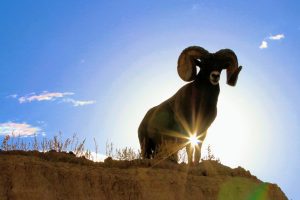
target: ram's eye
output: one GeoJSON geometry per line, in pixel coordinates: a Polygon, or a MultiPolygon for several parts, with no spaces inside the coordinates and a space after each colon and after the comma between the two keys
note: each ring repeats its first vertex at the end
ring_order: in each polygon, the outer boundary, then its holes
{"type": "Polygon", "coordinates": [[[202,63],[203,62],[199,59],[194,59],[194,62],[196,66],[201,67],[202,63]]]}

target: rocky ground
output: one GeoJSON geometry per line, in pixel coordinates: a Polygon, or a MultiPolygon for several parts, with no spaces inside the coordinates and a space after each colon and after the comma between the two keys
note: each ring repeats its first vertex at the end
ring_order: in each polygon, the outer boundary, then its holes
{"type": "Polygon", "coordinates": [[[87,200],[102,199],[106,200],[129,199],[174,199],[183,200],[187,199],[214,200],[287,200],[286,196],[276,184],[265,183],[261,181],[247,171],[240,167],[232,169],[221,164],[215,161],[204,161],[198,166],[190,167],[185,164],[177,164],[165,161],[149,160],[117,161],[108,159],[103,163],[95,163],[84,158],[78,158],[71,154],[65,153],[50,152],[46,153],[35,152],[13,151],[8,152],[0,151],[0,200],[38,200],[42,199],[47,200],[87,200]]]}

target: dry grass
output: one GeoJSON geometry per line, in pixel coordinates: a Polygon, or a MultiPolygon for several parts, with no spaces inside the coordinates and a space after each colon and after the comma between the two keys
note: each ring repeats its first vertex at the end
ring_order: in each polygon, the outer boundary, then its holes
{"type": "Polygon", "coordinates": [[[62,139],[62,135],[60,132],[59,134],[55,136],[51,139],[44,138],[44,136],[40,141],[36,135],[30,138],[26,138],[12,134],[10,137],[10,135],[6,135],[2,140],[0,149],[3,151],[17,151],[15,150],[28,151],[33,150],[41,152],[55,151],[56,152],[72,152],[78,157],[84,156],[85,158],[90,159],[91,159],[91,151],[85,149],[85,138],[84,140],[80,142],[77,135],[75,134],[71,137],[73,138],[68,138],[64,140],[62,139]]]}
{"type": "Polygon", "coordinates": [[[155,155],[154,158],[160,160],[168,160],[176,162],[178,162],[178,154],[177,152],[181,149],[178,145],[178,143],[174,141],[164,141],[162,142],[164,143],[159,146],[155,155]]]}
{"type": "Polygon", "coordinates": [[[121,148],[117,148],[115,149],[112,142],[106,142],[106,156],[114,159],[121,160],[127,160],[129,161],[137,159],[141,159],[141,152],[139,151],[135,151],[133,148],[129,147],[121,148]]]}
{"type": "MultiPolygon", "coordinates": [[[[59,152],[70,152],[74,154],[78,157],[83,157],[93,161],[97,161],[99,147],[94,137],[94,149],[95,155],[88,149],[85,146],[86,139],[80,140],[75,133],[71,138],[63,139],[61,132],[60,134],[54,136],[51,140],[44,137],[39,139],[36,134],[35,136],[26,138],[12,134],[11,136],[7,135],[3,137],[2,141],[0,141],[0,150],[5,151],[13,151],[17,150],[26,151],[37,151],[45,153],[50,151],[59,152]]],[[[159,147],[154,158],[158,160],[169,160],[180,163],[187,163],[187,156],[185,148],[181,149],[178,149],[178,144],[169,142],[165,143],[159,147]],[[176,154],[173,152],[179,152],[176,154]]],[[[130,147],[120,148],[114,148],[113,143],[111,142],[106,142],[106,156],[116,160],[125,160],[130,161],[142,158],[141,153],[138,149],[137,151],[130,147]]],[[[220,159],[215,157],[211,149],[210,144],[207,149],[207,155],[201,160],[203,161],[207,160],[211,161],[215,161],[220,163],[220,159]]]]}
{"type": "MultiPolygon", "coordinates": [[[[154,159],[159,160],[169,160],[180,163],[187,163],[187,153],[185,148],[180,149],[180,148],[176,142],[172,142],[168,141],[169,142],[164,142],[164,144],[159,147],[154,157],[154,159]],[[173,152],[177,152],[177,154],[175,153],[173,152]]],[[[136,151],[133,148],[129,147],[122,148],[118,149],[119,148],[114,148],[114,146],[112,142],[106,142],[106,156],[117,160],[125,160],[129,161],[138,159],[142,159],[142,155],[140,150],[136,151]]],[[[221,163],[219,158],[215,156],[213,152],[212,151],[211,145],[208,145],[208,146],[206,150],[206,156],[205,156],[200,160],[205,161],[214,161],[218,163],[221,163]]],[[[99,147],[94,147],[97,148],[99,147]]]]}

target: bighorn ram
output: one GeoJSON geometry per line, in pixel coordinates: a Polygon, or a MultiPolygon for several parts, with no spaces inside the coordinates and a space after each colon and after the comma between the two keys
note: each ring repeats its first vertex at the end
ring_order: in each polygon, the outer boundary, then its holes
{"type": "Polygon", "coordinates": [[[185,81],[192,81],[178,90],[176,94],[159,105],[152,108],[148,111],[141,123],[138,130],[139,141],[141,146],[142,154],[143,158],[153,158],[159,146],[164,144],[164,141],[173,141],[178,145],[179,149],[185,146],[187,151],[189,164],[193,164],[193,153],[194,155],[194,163],[199,163],[201,155],[201,149],[202,141],[205,139],[207,130],[215,119],[217,114],[217,103],[220,89],[219,84],[220,75],[222,70],[226,68],[227,74],[227,85],[235,86],[242,67],[238,65],[237,57],[233,51],[229,49],[223,49],[215,53],[210,53],[203,48],[196,46],[192,46],[183,50],[179,57],[177,69],[180,77],[185,81]],[[196,146],[196,148],[192,148],[192,144],[186,139],[195,134],[199,141],[196,146]],[[196,65],[201,70],[197,73],[196,65]]]}

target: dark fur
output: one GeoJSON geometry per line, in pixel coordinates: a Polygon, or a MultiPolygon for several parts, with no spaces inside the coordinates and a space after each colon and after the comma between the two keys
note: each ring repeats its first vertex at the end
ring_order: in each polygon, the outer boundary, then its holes
{"type": "MultiPolygon", "coordinates": [[[[210,73],[214,70],[221,72],[222,69],[211,67],[213,63],[209,62],[210,67],[201,67],[200,71],[194,81],[187,84],[177,91],[177,93],[173,96],[159,105],[152,108],[148,111],[141,123],[138,130],[139,141],[140,141],[142,152],[142,156],[145,158],[153,158],[160,144],[161,146],[164,140],[171,141],[176,141],[178,145],[186,143],[188,139],[182,139],[182,137],[177,137],[176,133],[180,134],[184,137],[188,137],[189,133],[185,129],[181,123],[185,121],[191,129],[197,125],[198,125],[197,135],[204,134],[200,139],[203,141],[207,130],[215,119],[217,114],[217,103],[220,89],[219,84],[213,85],[210,83],[209,78],[210,73]]],[[[200,156],[200,151],[195,153],[195,162],[199,162],[200,156]]],[[[192,153],[188,153],[191,149],[187,147],[189,162],[191,162],[192,153]]],[[[199,144],[199,148],[201,149],[201,144],[199,144]]]]}
{"type": "Polygon", "coordinates": [[[195,164],[199,163],[201,156],[201,149],[202,143],[206,136],[207,130],[215,119],[217,114],[217,103],[220,90],[218,80],[222,70],[226,68],[227,80],[227,84],[231,86],[235,86],[242,67],[238,65],[237,57],[233,51],[229,49],[222,49],[215,53],[210,53],[202,47],[196,46],[192,46],[183,50],[179,57],[177,69],[178,73],[182,80],[187,81],[192,81],[184,86],[173,96],[159,105],[150,109],[140,124],[138,131],[139,139],[142,151],[143,158],[153,158],[156,154],[159,147],[165,147],[173,156],[167,155],[170,158],[175,158],[177,162],[177,151],[186,146],[188,157],[188,163],[191,164],[193,160],[195,164]],[[193,149],[188,137],[195,134],[200,141],[193,149]],[[170,142],[173,144],[171,148],[165,144],[170,142]],[[197,75],[196,66],[200,67],[200,71],[197,75]],[[174,150],[173,145],[178,145],[174,150]]]}

